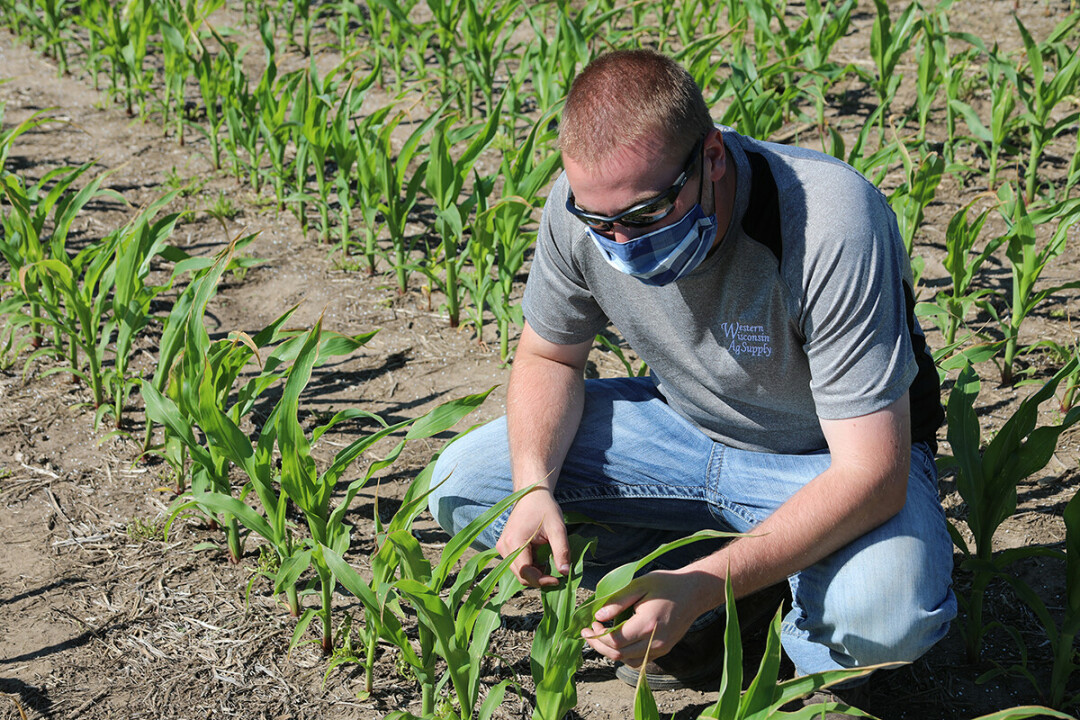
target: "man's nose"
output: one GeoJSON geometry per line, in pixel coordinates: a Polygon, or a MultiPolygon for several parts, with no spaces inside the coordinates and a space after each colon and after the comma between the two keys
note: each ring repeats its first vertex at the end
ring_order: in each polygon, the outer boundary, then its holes
{"type": "Polygon", "coordinates": [[[614,241],[618,243],[625,243],[637,237],[641,234],[641,230],[637,228],[628,227],[617,222],[613,224],[611,232],[612,232],[614,241]]]}

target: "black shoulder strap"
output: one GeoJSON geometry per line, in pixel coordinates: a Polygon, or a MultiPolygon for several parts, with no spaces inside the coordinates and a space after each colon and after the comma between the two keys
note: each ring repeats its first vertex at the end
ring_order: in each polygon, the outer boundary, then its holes
{"type": "Polygon", "coordinates": [[[751,238],[768,248],[780,263],[782,256],[782,245],[778,190],[774,176],[765,157],[759,153],[747,151],[746,156],[751,167],[751,183],[750,196],[747,209],[742,221],[743,230],[751,238]]]}

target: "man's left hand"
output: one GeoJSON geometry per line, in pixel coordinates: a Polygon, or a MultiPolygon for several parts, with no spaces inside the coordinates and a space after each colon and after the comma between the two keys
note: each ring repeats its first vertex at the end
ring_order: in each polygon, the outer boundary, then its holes
{"type": "Polygon", "coordinates": [[[624,590],[614,596],[597,611],[592,626],[583,630],[582,635],[593,649],[612,660],[638,668],[647,654],[651,661],[668,653],[682,638],[698,616],[715,606],[701,603],[704,598],[715,597],[717,582],[721,589],[719,598],[723,598],[723,581],[701,572],[688,572],[685,568],[678,571],[654,571],[637,578],[624,590]],[[603,624],[610,622],[631,607],[634,614],[614,631],[603,624]]]}

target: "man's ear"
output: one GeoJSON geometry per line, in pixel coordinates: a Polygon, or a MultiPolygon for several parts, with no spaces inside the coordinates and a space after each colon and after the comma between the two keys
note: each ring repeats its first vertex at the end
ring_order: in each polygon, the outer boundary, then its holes
{"type": "Polygon", "coordinates": [[[719,181],[727,173],[727,152],[719,129],[713,128],[707,135],[704,142],[703,152],[705,168],[708,172],[708,178],[713,182],[719,181]]]}

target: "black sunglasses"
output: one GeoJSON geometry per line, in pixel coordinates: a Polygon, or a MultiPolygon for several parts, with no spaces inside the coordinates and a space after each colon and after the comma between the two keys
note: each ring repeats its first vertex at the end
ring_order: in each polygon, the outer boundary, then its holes
{"type": "Polygon", "coordinates": [[[704,136],[695,143],[690,154],[684,163],[680,174],[672,186],[658,195],[612,216],[604,216],[586,211],[576,206],[574,194],[571,189],[566,202],[566,209],[588,227],[601,232],[610,232],[616,223],[626,227],[641,228],[649,226],[665,218],[673,211],[676,199],[689,179],[691,171],[703,148],[704,136]]]}

